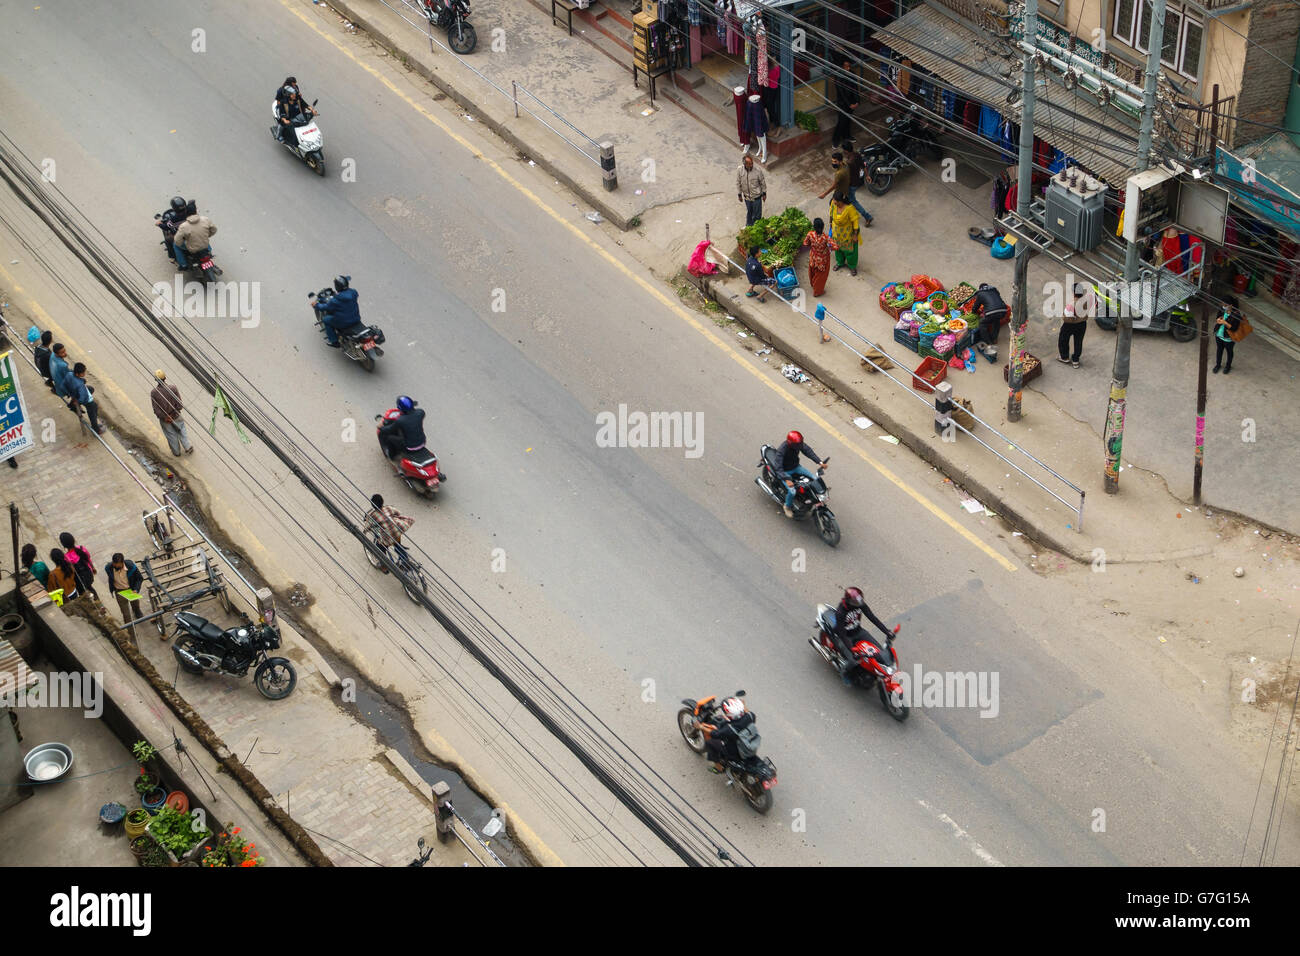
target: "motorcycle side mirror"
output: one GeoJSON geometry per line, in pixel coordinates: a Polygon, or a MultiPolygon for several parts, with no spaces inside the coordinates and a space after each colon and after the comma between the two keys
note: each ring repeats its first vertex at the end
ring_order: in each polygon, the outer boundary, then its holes
{"type": "Polygon", "coordinates": [[[381,423],[383,420],[383,415],[377,414],[374,419],[376,423],[381,423]]]}
{"type": "Polygon", "coordinates": [[[894,629],[893,627],[893,632],[896,636],[900,631],[901,629],[901,624],[897,625],[895,625],[894,629]]]}
{"type": "Polygon", "coordinates": [[[155,222],[156,221],[160,221],[162,217],[161,213],[154,215],[155,222]]]}
{"type": "Polygon", "coordinates": [[[315,107],[316,105],[319,101],[318,99],[312,101],[312,107],[315,107]]]}
{"type": "Polygon", "coordinates": [[[742,689],[737,691],[734,696],[739,698],[744,697],[746,692],[742,689]]]}
{"type": "Polygon", "coordinates": [[[316,293],[314,292],[309,292],[307,295],[307,299],[311,300],[316,298],[316,293]]]}
{"type": "Polygon", "coordinates": [[[420,837],[417,841],[417,849],[423,849],[425,845],[425,841],[423,837],[420,837]]]}

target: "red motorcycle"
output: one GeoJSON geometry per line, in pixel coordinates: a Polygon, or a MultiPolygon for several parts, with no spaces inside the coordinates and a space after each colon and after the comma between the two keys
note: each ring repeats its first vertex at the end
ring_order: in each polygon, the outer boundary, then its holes
{"type": "MultiPolygon", "coordinates": [[[[386,458],[397,474],[411,490],[430,498],[447,478],[446,474],[440,471],[436,455],[428,447],[415,452],[402,452],[395,458],[389,457],[380,438],[381,449],[385,453],[386,458]]],[[[377,436],[383,425],[399,416],[401,412],[395,408],[390,408],[383,416],[376,416],[377,436]]]]}
{"type": "MultiPolygon", "coordinates": [[[[867,690],[876,685],[883,708],[898,722],[906,721],[910,710],[902,684],[898,676],[900,668],[892,637],[885,640],[883,645],[872,635],[862,628],[863,638],[853,646],[857,666],[848,668],[847,673],[853,685],[867,690]]],[[[816,626],[817,636],[808,642],[839,673],[842,657],[831,636],[835,628],[835,608],[821,603],[817,608],[816,626]]],[[[902,625],[896,625],[892,632],[896,637],[902,625]]]]}

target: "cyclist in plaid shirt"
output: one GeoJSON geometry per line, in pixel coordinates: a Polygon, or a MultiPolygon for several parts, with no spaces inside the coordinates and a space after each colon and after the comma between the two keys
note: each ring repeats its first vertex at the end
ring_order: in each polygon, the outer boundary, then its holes
{"type": "Polygon", "coordinates": [[[365,516],[367,530],[375,530],[379,545],[386,547],[401,546],[401,536],[414,524],[414,519],[401,514],[391,507],[385,506],[383,497],[379,494],[373,494],[371,500],[373,507],[365,516]]]}

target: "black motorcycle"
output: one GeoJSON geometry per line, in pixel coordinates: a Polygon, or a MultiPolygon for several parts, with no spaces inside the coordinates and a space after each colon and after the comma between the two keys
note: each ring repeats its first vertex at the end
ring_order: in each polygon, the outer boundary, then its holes
{"type": "MultiPolygon", "coordinates": [[[[826,459],[818,469],[816,477],[812,479],[802,475],[794,475],[790,477],[795,484],[795,497],[791,509],[795,520],[801,521],[812,517],[822,539],[831,547],[835,547],[841,539],[841,532],[836,518],[826,502],[830,491],[824,480],[826,459]]],[[[765,444],[761,447],[761,456],[758,465],[760,472],[754,482],[779,505],[784,506],[787,488],[780,474],[779,450],[765,444]]]]}
{"type": "Polygon", "coordinates": [[[476,47],[477,39],[475,28],[468,21],[470,6],[467,0],[420,0],[424,12],[430,23],[447,31],[449,45],[453,52],[462,55],[470,54],[476,47]]]}
{"type": "Polygon", "coordinates": [[[874,195],[884,195],[892,188],[894,176],[909,166],[918,165],[918,157],[925,153],[935,162],[942,158],[943,151],[933,132],[914,115],[886,118],[887,135],[884,142],[864,147],[859,151],[866,176],[866,188],[874,195]]]}
{"type": "Polygon", "coordinates": [[[250,666],[256,664],[253,679],[256,687],[263,696],[273,700],[283,699],[291,693],[296,685],[296,672],[291,662],[284,657],[268,657],[266,652],[280,648],[281,642],[278,628],[264,623],[253,625],[240,625],[224,630],[193,612],[182,611],[174,614],[178,633],[171,648],[181,667],[192,675],[210,672],[239,677],[245,677],[250,666]]]}
{"type": "MultiPolygon", "coordinates": [[[[728,758],[723,761],[725,775],[728,779],[728,786],[736,783],[752,808],[761,815],[767,813],[773,805],[771,790],[777,783],[777,769],[770,759],[758,755],[761,738],[752,723],[738,734],[737,748],[740,756],[736,759],[728,758]]],[[[721,703],[715,696],[698,700],[682,699],[683,708],[677,714],[678,729],[689,748],[698,754],[706,753],[708,735],[718,725],[725,722],[718,712],[721,703]]],[[[734,696],[743,698],[745,691],[740,689],[734,696]]]]}
{"type": "MultiPolygon", "coordinates": [[[[347,329],[338,331],[340,351],[349,359],[356,362],[366,371],[373,371],[375,367],[375,358],[383,356],[384,350],[380,347],[387,339],[379,326],[360,323],[347,329]]],[[[313,305],[313,315],[318,329],[324,335],[326,330],[322,313],[315,307],[328,302],[336,294],[334,288],[326,287],[315,293],[308,293],[308,299],[313,305]]]]}
{"type": "MultiPolygon", "coordinates": [[[[222,270],[216,266],[212,253],[209,249],[199,253],[191,253],[186,256],[189,262],[182,270],[189,278],[205,285],[222,275],[222,270]]],[[[160,243],[169,251],[169,256],[175,264],[174,237],[183,219],[179,220],[167,218],[165,213],[157,213],[154,218],[155,225],[162,231],[163,237],[160,243]]]]}

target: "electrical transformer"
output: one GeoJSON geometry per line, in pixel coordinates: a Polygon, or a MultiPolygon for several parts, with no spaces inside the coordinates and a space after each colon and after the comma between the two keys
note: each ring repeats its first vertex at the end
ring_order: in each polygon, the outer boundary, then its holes
{"type": "Polygon", "coordinates": [[[1105,239],[1104,221],[1104,201],[1107,187],[1104,183],[1074,168],[1068,168],[1053,176],[1046,191],[1044,228],[1052,235],[1080,251],[1092,250],[1105,239]]]}

